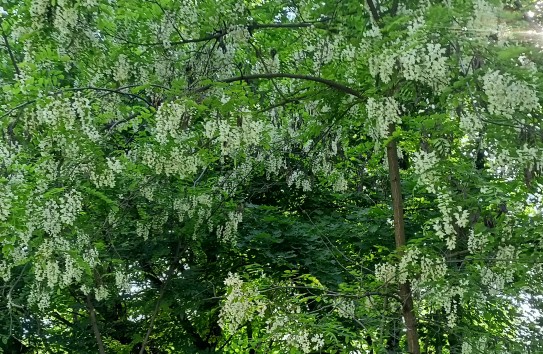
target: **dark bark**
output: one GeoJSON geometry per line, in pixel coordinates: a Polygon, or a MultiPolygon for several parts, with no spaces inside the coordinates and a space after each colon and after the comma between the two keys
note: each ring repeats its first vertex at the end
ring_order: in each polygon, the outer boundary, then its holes
{"type": "MultiPolygon", "coordinates": [[[[394,217],[394,225],[396,249],[401,253],[406,243],[403,209],[403,204],[399,166],[396,141],[393,138],[387,145],[387,155],[389,170],[389,174],[394,217]]],[[[399,285],[399,293],[402,303],[402,313],[406,327],[406,332],[408,348],[409,353],[414,354],[420,354],[420,348],[416,317],[414,311],[413,301],[409,281],[399,285]]],[[[390,130],[391,137],[395,129],[393,125],[390,130]]]]}
{"type": "Polygon", "coordinates": [[[97,324],[95,309],[92,303],[92,300],[89,294],[86,297],[87,307],[89,314],[91,323],[95,336],[100,354],[105,354],[105,350],[104,346],[98,326],[98,322],[97,324]]]}

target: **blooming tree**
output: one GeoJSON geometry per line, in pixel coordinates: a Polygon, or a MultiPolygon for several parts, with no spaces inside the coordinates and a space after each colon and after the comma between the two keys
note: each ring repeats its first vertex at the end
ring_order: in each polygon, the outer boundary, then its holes
{"type": "Polygon", "coordinates": [[[1,349],[8,352],[191,353],[195,352],[306,353],[321,352],[426,353],[526,352],[541,345],[542,276],[541,161],[543,157],[541,48],[533,37],[540,4],[491,1],[290,1],[52,0],[2,1],[1,26],[0,203],[1,349]]]}

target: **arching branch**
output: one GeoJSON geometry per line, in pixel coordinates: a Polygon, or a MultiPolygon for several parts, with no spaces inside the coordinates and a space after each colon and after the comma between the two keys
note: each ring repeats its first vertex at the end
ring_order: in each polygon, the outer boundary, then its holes
{"type": "MultiPolygon", "coordinates": [[[[311,81],[323,84],[338,91],[351,95],[360,99],[365,99],[364,95],[356,90],[336,81],[314,76],[300,74],[282,73],[264,73],[260,74],[246,75],[224,79],[218,80],[218,82],[225,83],[230,83],[240,81],[246,81],[277,78],[287,78],[311,81]]],[[[214,85],[206,85],[195,90],[195,92],[202,92],[209,89],[214,85]]]]}
{"type": "MultiPolygon", "coordinates": [[[[251,33],[256,30],[265,29],[286,29],[307,28],[311,27],[322,28],[323,24],[331,20],[330,18],[325,18],[315,21],[302,22],[294,23],[273,23],[263,24],[253,23],[244,27],[251,33]]],[[[226,29],[222,29],[203,37],[179,40],[170,42],[170,45],[175,46],[183,45],[193,43],[207,42],[207,41],[219,39],[231,32],[226,29]]],[[[128,44],[148,47],[164,45],[164,42],[158,42],[140,43],[126,40],[111,34],[107,33],[108,35],[122,40],[124,44],[128,44]]]]}

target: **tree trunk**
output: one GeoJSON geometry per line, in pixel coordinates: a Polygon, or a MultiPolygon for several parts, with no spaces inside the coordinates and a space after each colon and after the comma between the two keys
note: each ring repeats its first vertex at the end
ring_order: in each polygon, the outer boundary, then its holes
{"type": "MultiPolygon", "coordinates": [[[[399,164],[397,150],[397,144],[393,138],[387,145],[387,156],[394,216],[394,224],[396,249],[401,252],[406,243],[403,210],[403,203],[401,189],[399,169],[399,164]]],[[[416,318],[414,311],[413,301],[409,281],[399,285],[399,295],[402,301],[402,313],[406,327],[406,332],[408,348],[409,353],[414,354],[420,354],[420,348],[416,318]]],[[[395,128],[392,126],[390,130],[391,137],[394,132],[395,128]]]]}

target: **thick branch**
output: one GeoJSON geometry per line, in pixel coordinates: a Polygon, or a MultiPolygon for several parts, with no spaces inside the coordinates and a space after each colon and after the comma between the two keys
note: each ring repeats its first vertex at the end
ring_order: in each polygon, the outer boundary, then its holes
{"type": "Polygon", "coordinates": [[[12,64],[17,75],[20,76],[21,73],[14,55],[5,32],[1,26],[2,22],[0,20],[0,27],[2,31],[2,37],[4,41],[4,43],[10,57],[12,64]]]}
{"type": "Polygon", "coordinates": [[[368,0],[366,1],[369,8],[374,21],[377,23],[380,21],[380,16],[376,7],[373,1],[372,0],[368,0]]]}
{"type": "MultiPolygon", "coordinates": [[[[338,91],[354,96],[361,99],[364,99],[364,96],[359,92],[341,83],[324,78],[306,75],[299,74],[281,73],[264,73],[258,74],[246,75],[224,79],[218,80],[218,82],[225,83],[230,83],[238,81],[247,81],[263,79],[282,78],[289,78],[302,80],[311,81],[323,84],[338,91]]],[[[201,92],[210,89],[213,85],[207,85],[196,89],[196,92],[201,92]]]]}
{"type": "Polygon", "coordinates": [[[99,354],[106,354],[104,346],[97,323],[95,311],[90,295],[89,293],[86,297],[86,301],[93,331],[95,335],[99,350],[99,354]]]}

